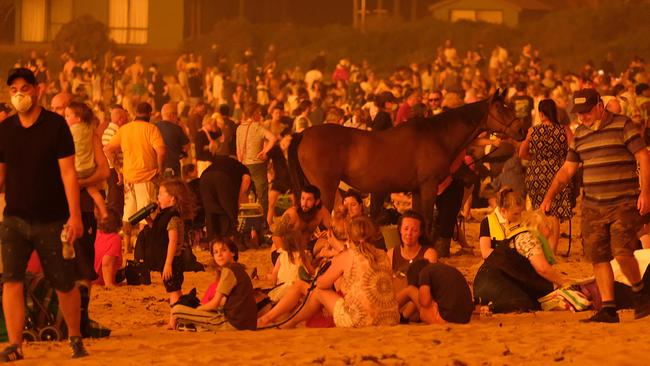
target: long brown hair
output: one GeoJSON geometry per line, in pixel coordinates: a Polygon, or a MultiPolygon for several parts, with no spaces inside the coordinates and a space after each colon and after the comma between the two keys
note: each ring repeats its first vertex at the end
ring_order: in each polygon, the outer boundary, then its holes
{"type": "Polygon", "coordinates": [[[161,182],[160,187],[164,187],[171,196],[175,198],[176,202],[176,207],[182,219],[189,220],[194,218],[196,207],[195,197],[185,182],[177,178],[173,178],[161,182]]]}

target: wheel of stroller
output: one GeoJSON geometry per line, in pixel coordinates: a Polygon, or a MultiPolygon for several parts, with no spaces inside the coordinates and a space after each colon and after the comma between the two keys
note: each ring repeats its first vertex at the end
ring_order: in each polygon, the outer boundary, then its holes
{"type": "Polygon", "coordinates": [[[42,328],[39,332],[39,339],[42,341],[58,341],[62,340],[62,335],[60,331],[56,327],[52,326],[47,326],[42,328]]]}
{"type": "Polygon", "coordinates": [[[27,329],[23,330],[23,340],[26,342],[34,342],[39,340],[39,336],[37,332],[35,330],[31,329],[27,329]]]}

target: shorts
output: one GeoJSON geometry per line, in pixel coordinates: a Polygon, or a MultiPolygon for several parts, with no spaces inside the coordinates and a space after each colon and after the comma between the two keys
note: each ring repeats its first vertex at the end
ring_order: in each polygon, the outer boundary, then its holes
{"type": "Polygon", "coordinates": [[[146,182],[138,183],[125,183],[124,188],[124,206],[123,221],[128,221],[128,218],[152,202],[156,202],[157,189],[156,184],[150,181],[146,182]]]}
{"type": "Polygon", "coordinates": [[[64,224],[64,220],[48,223],[31,223],[15,216],[7,216],[0,228],[0,236],[3,270],[3,282],[24,282],[28,260],[35,249],[41,261],[45,276],[57,291],[68,292],[73,289],[75,282],[74,260],[67,260],[63,259],[60,235],[64,224]]]}
{"type": "Polygon", "coordinates": [[[600,206],[589,204],[583,204],[582,215],[582,225],[581,229],[585,254],[594,263],[603,263],[611,261],[615,256],[633,256],[633,251],[637,249],[638,235],[644,223],[644,218],[639,214],[635,201],[617,205],[600,206]]]}
{"type": "Polygon", "coordinates": [[[172,307],[171,314],[176,320],[178,325],[185,325],[190,324],[194,325],[198,328],[202,328],[213,331],[217,331],[236,330],[236,328],[231,325],[226,318],[222,309],[215,311],[209,311],[199,310],[180,304],[172,307]]]}
{"type": "Polygon", "coordinates": [[[339,298],[336,302],[333,309],[333,316],[334,322],[336,327],[345,328],[350,328],[354,327],[354,323],[350,314],[346,311],[345,306],[345,302],[343,298],[339,298]]]}
{"type": "Polygon", "coordinates": [[[181,256],[177,256],[173,258],[172,267],[172,276],[167,280],[163,280],[164,285],[167,293],[177,292],[182,290],[182,285],[184,281],[183,264],[181,256]]]}

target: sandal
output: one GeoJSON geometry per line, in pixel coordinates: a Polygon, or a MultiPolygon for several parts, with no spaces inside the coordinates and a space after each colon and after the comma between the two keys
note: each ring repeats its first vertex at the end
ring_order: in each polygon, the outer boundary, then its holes
{"type": "Polygon", "coordinates": [[[11,362],[19,360],[22,360],[24,357],[20,351],[19,345],[16,344],[12,344],[7,347],[0,354],[0,362],[11,362]]]}

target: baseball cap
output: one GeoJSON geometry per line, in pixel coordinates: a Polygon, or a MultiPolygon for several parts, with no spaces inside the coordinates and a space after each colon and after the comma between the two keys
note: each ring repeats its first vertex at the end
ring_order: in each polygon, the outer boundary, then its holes
{"type": "Polygon", "coordinates": [[[573,113],[585,113],[590,112],[592,108],[598,104],[601,98],[599,93],[594,89],[589,88],[576,91],[573,95],[573,107],[571,111],[573,113]]]}
{"type": "Polygon", "coordinates": [[[32,85],[37,85],[37,81],[33,73],[30,69],[24,68],[15,68],[10,71],[7,80],[7,85],[10,86],[15,79],[22,78],[28,83],[32,85]]]}

